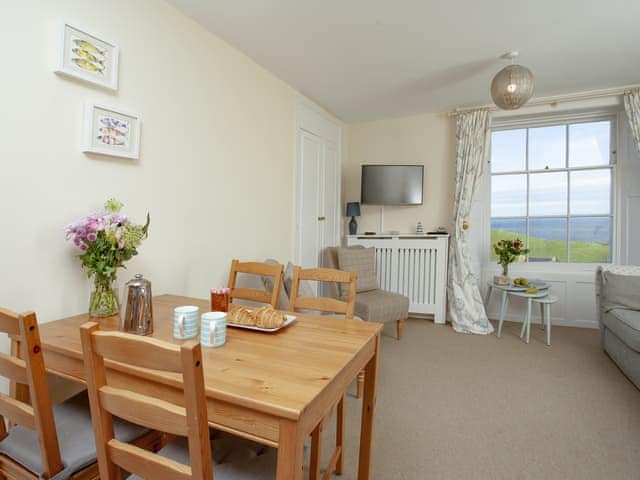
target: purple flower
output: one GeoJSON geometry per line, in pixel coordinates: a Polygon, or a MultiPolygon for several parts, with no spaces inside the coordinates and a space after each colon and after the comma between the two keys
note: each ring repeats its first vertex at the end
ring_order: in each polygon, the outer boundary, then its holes
{"type": "Polygon", "coordinates": [[[111,221],[113,225],[119,225],[117,226],[127,225],[129,222],[128,218],[124,215],[119,213],[113,213],[111,221]]]}
{"type": "Polygon", "coordinates": [[[97,234],[94,232],[89,232],[91,233],[87,234],[87,237],[86,237],[89,242],[95,242],[97,239],[97,234]]]}
{"type": "Polygon", "coordinates": [[[82,243],[78,246],[82,249],[80,250],[86,251],[88,249],[88,245],[86,243],[82,243]]]}

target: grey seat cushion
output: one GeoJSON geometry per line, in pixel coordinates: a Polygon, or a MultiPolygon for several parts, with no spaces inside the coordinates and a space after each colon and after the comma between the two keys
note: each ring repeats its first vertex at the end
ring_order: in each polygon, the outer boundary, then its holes
{"type": "MultiPolygon", "coordinates": [[[[284,283],[284,274],[280,287],[278,305],[277,309],[284,310],[289,310],[289,299],[284,283]]],[[[273,277],[269,276],[261,276],[262,283],[266,291],[273,292],[275,281],[273,277]]],[[[265,262],[267,264],[277,266],[281,264],[273,259],[266,259],[265,262]]]]}
{"type": "MultiPolygon", "coordinates": [[[[83,392],[54,407],[54,414],[61,456],[64,469],[50,479],[59,480],[67,478],[73,473],[78,471],[96,461],[96,450],[87,394],[83,392]]],[[[0,453],[4,454],[34,473],[41,476],[43,472],[39,442],[35,431],[17,425],[11,430],[6,438],[0,442],[0,453]]],[[[120,419],[114,418],[115,434],[119,440],[131,442],[150,430],[131,424],[120,419]]]]}
{"type": "Polygon", "coordinates": [[[406,319],[408,317],[409,303],[409,298],[399,294],[380,290],[373,290],[356,294],[355,309],[355,314],[366,321],[382,323],[406,319]]]}
{"type": "Polygon", "coordinates": [[[603,314],[603,324],[633,350],[640,352],[640,311],[620,308],[613,308],[603,314]]]}
{"type": "MultiPolygon", "coordinates": [[[[276,477],[277,454],[275,449],[268,447],[221,432],[217,432],[212,444],[212,456],[214,463],[213,473],[216,480],[270,480],[276,477]]],[[[186,465],[190,464],[189,458],[188,443],[186,438],[180,437],[175,440],[160,450],[159,454],[165,457],[186,465]]],[[[128,480],[142,480],[137,475],[131,475],[128,480]]]]}

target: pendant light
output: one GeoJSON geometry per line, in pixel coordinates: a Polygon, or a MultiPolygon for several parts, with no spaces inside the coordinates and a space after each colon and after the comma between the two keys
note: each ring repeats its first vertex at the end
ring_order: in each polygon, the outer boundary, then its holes
{"type": "Polygon", "coordinates": [[[533,91],[533,74],[529,69],[521,65],[515,64],[514,61],[518,56],[518,52],[510,52],[500,57],[511,60],[511,64],[499,71],[492,80],[491,87],[491,95],[494,102],[499,109],[510,110],[516,110],[525,104],[531,98],[533,91]]]}

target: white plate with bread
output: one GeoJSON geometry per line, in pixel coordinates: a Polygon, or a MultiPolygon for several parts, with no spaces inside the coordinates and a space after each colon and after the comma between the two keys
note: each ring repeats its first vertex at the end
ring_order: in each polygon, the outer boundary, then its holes
{"type": "Polygon", "coordinates": [[[263,332],[270,333],[274,333],[288,326],[296,320],[296,317],[273,309],[270,305],[256,309],[250,309],[240,306],[234,305],[230,307],[227,319],[227,326],[231,327],[263,332]]]}

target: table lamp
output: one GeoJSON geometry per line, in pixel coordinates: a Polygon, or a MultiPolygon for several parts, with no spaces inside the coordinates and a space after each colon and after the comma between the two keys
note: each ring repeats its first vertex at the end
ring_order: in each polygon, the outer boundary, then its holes
{"type": "Polygon", "coordinates": [[[348,202],[346,209],[346,215],[351,217],[349,224],[349,235],[356,235],[357,231],[357,223],[355,217],[361,215],[360,208],[360,202],[348,202]]]}

